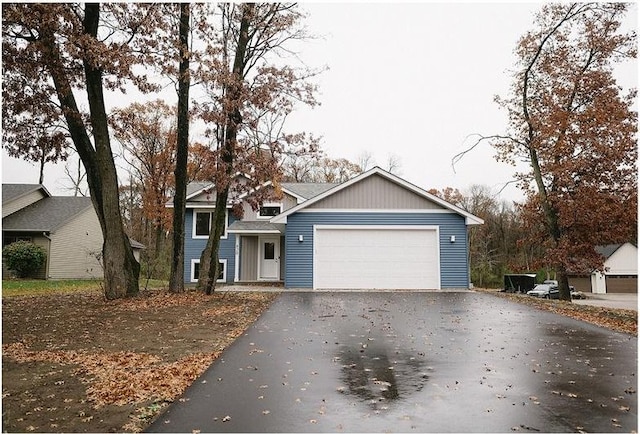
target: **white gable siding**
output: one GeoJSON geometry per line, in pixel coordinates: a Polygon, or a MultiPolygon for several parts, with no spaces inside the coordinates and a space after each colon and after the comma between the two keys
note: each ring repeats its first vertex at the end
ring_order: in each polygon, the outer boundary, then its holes
{"type": "Polygon", "coordinates": [[[605,262],[605,266],[606,274],[625,275],[637,275],[638,269],[638,249],[630,243],[626,243],[619,247],[605,262]]]}
{"type": "Polygon", "coordinates": [[[2,216],[3,218],[21,209],[46,197],[41,188],[6,204],[3,204],[2,209],[2,216]]]}
{"type": "Polygon", "coordinates": [[[101,254],[103,241],[100,225],[96,214],[93,208],[89,208],[50,235],[51,240],[49,270],[49,279],[78,279],[103,278],[103,270],[95,255],[101,254]]]}

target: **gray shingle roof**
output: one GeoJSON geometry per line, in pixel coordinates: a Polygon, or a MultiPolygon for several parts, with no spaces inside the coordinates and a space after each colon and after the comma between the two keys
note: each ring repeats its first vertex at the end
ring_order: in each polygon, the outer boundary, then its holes
{"type": "Polygon", "coordinates": [[[340,184],[336,183],[282,183],[282,187],[306,199],[309,199],[318,195],[340,184]]]}
{"type": "Polygon", "coordinates": [[[2,203],[5,204],[37,190],[43,189],[46,195],[50,196],[50,195],[44,186],[40,184],[2,184],[2,203]]]}
{"type": "Polygon", "coordinates": [[[3,231],[35,231],[50,232],[54,231],[74,217],[92,206],[91,198],[85,197],[48,197],[40,200],[6,217],[2,221],[3,231]]]}
{"type": "Polygon", "coordinates": [[[228,228],[229,231],[234,232],[251,232],[272,231],[276,230],[284,234],[285,228],[285,224],[273,224],[266,221],[234,221],[228,228]]]}
{"type": "Polygon", "coordinates": [[[622,244],[609,244],[611,245],[601,246],[596,246],[595,249],[597,253],[598,253],[607,259],[617,251],[618,249],[622,244]]]}

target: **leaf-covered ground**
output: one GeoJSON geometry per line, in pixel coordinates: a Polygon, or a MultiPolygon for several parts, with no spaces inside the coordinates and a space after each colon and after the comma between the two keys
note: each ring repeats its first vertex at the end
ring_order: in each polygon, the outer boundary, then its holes
{"type": "Polygon", "coordinates": [[[234,340],[243,333],[269,305],[277,294],[256,292],[220,293],[209,296],[193,291],[178,296],[159,290],[144,291],[138,298],[105,302],[98,289],[78,293],[34,296],[2,297],[2,392],[3,430],[11,432],[96,432],[139,431],[168,403],[178,398],[190,383],[234,340]]]}
{"type": "MultiPolygon", "coordinates": [[[[105,302],[99,290],[93,289],[88,291],[49,295],[2,297],[2,384],[3,430],[11,432],[102,432],[139,431],[170,402],[178,398],[190,383],[234,340],[244,332],[270,304],[277,294],[270,292],[217,293],[209,297],[197,292],[174,295],[158,290],[145,291],[135,299],[105,302]]],[[[637,336],[637,311],[602,308],[518,295],[499,293],[492,289],[491,294],[637,336]]]]}
{"type": "Polygon", "coordinates": [[[626,309],[618,309],[584,305],[556,300],[547,300],[521,294],[512,294],[499,292],[495,290],[489,290],[477,289],[477,291],[489,293],[495,296],[503,297],[519,303],[526,304],[537,308],[573,318],[613,330],[637,336],[637,311],[626,309]]]}

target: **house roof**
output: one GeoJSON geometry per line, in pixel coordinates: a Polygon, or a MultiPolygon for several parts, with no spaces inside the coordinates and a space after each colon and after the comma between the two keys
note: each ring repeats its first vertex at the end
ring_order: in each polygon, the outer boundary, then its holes
{"type": "Polygon", "coordinates": [[[407,181],[376,166],[373,168],[343,183],[334,186],[298,205],[274,217],[270,221],[273,223],[286,223],[288,216],[305,208],[319,201],[367,178],[374,175],[378,175],[416,194],[449,210],[465,217],[467,225],[483,224],[485,222],[480,218],[412,184],[407,181]]]}
{"type": "Polygon", "coordinates": [[[234,221],[228,228],[229,233],[274,233],[284,233],[284,225],[280,224],[274,224],[267,221],[234,221]]]}
{"type": "Polygon", "coordinates": [[[54,231],[79,214],[87,209],[92,207],[91,199],[87,197],[68,197],[61,196],[57,197],[46,197],[2,219],[3,231],[25,231],[50,232],[54,231]]]}
{"type": "Polygon", "coordinates": [[[42,188],[46,196],[51,196],[44,186],[40,184],[2,184],[2,201],[3,205],[11,202],[21,197],[29,194],[42,188]]]}
{"type": "MultiPolygon", "coordinates": [[[[606,259],[610,258],[618,249],[626,243],[622,243],[620,244],[612,244],[601,246],[596,246],[595,248],[596,252],[603,256],[606,259]]],[[[634,243],[629,243],[631,244],[637,247],[634,243]]]]}
{"type": "MultiPolygon", "coordinates": [[[[282,183],[281,185],[284,192],[296,197],[298,200],[303,201],[322,193],[338,185],[334,183],[282,183]]],[[[213,194],[215,191],[215,185],[210,182],[192,182],[187,185],[186,199],[188,201],[198,196],[206,190],[208,190],[213,194]]],[[[251,193],[247,192],[238,196],[238,199],[242,199],[251,193]]],[[[260,188],[272,185],[271,180],[263,184],[260,188]]],[[[170,201],[165,205],[168,207],[172,207],[174,202],[170,201]]]]}
{"type": "Polygon", "coordinates": [[[598,254],[602,255],[606,259],[612,256],[622,245],[623,244],[609,244],[611,245],[600,246],[596,246],[595,249],[598,254]]]}
{"type": "Polygon", "coordinates": [[[283,189],[292,193],[305,199],[309,199],[318,195],[338,185],[339,184],[333,183],[281,183],[283,189]]]}

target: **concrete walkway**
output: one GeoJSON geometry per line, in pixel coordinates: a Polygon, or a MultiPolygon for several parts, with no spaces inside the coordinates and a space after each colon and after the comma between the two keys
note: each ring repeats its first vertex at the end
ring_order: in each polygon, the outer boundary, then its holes
{"type": "Polygon", "coordinates": [[[206,372],[148,428],[148,432],[605,432],[637,432],[637,338],[485,294],[465,290],[461,292],[324,292],[283,293],[246,333],[234,342],[206,372]]]}

